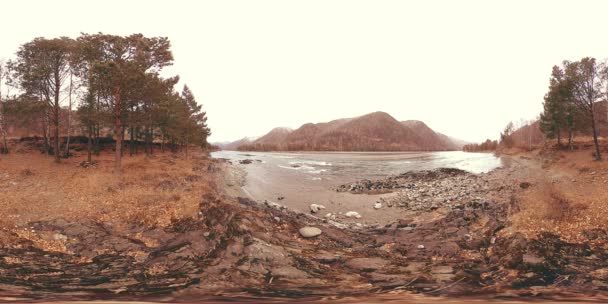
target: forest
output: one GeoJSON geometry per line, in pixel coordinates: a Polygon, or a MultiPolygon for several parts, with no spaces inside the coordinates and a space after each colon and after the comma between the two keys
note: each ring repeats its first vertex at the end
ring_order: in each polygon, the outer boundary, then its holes
{"type": "Polygon", "coordinates": [[[556,139],[557,146],[562,147],[562,139],[567,133],[568,148],[573,150],[573,140],[576,133],[592,134],[595,151],[593,156],[597,161],[602,159],[599,139],[599,128],[606,120],[607,113],[606,102],[608,95],[608,64],[604,62],[599,62],[594,58],[586,57],[578,61],[565,61],[561,64],[553,67],[551,74],[549,89],[545,96],[543,106],[544,108],[540,118],[540,128],[547,138],[556,139]]]}
{"type": "Polygon", "coordinates": [[[175,88],[180,80],[179,76],[163,77],[163,68],[174,64],[170,41],[164,37],[146,37],[141,34],[121,36],[100,33],[95,34],[82,34],[75,39],[64,37],[50,39],[36,38],[21,45],[13,59],[0,63],[0,153],[10,153],[9,133],[18,134],[23,138],[33,137],[42,141],[41,150],[56,162],[71,155],[70,150],[75,141],[85,142],[88,162],[99,152],[103,143],[112,143],[115,156],[115,173],[121,173],[121,160],[127,149],[130,156],[142,152],[149,156],[157,148],[188,152],[188,147],[195,146],[207,149],[210,130],[206,123],[207,115],[186,84],[179,93],[175,88]]]}

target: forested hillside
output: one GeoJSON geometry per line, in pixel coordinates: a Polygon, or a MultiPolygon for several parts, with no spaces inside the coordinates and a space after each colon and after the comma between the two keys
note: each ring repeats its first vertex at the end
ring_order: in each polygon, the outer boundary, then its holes
{"type": "Polygon", "coordinates": [[[241,144],[237,146],[239,150],[266,151],[435,151],[456,150],[460,148],[446,136],[442,136],[431,129],[422,122],[416,121],[399,122],[389,114],[382,112],[374,112],[360,117],[339,119],[324,123],[308,123],[293,131],[285,128],[276,128],[260,138],[250,143],[241,144]]]}

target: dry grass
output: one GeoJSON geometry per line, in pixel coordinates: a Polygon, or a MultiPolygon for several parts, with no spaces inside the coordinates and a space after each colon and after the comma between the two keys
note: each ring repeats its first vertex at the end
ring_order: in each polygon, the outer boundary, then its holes
{"type": "Polygon", "coordinates": [[[543,173],[547,179],[524,192],[519,199],[521,203],[521,211],[513,216],[513,230],[522,232],[531,238],[542,232],[549,232],[559,235],[563,240],[571,242],[583,242],[587,240],[584,232],[593,229],[608,229],[608,173],[608,161],[597,162],[591,158],[591,147],[574,151],[561,151],[555,152],[554,161],[547,167],[543,173]]]}
{"type": "MultiPolygon", "coordinates": [[[[21,154],[0,155],[0,228],[13,231],[37,243],[45,241],[27,228],[29,222],[62,218],[71,221],[87,219],[111,224],[116,227],[138,224],[154,227],[165,227],[175,220],[196,215],[198,211],[198,206],[204,194],[216,191],[214,176],[203,170],[210,161],[201,155],[191,156],[188,160],[168,153],[164,154],[157,153],[152,159],[142,155],[123,158],[123,174],[119,176],[113,173],[113,153],[104,153],[95,159],[99,162],[95,167],[83,168],[78,165],[87,158],[83,154],[64,160],[59,164],[54,164],[52,158],[34,152],[21,154]]],[[[61,244],[54,241],[39,245],[61,251],[61,244]]]]}

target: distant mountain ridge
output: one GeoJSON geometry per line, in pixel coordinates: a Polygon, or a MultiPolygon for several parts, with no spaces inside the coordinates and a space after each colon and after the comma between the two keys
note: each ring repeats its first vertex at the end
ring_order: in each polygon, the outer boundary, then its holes
{"type": "Polygon", "coordinates": [[[284,128],[275,128],[265,135],[253,141],[241,140],[220,146],[224,150],[260,151],[437,151],[460,150],[462,146],[461,142],[434,131],[421,121],[411,120],[400,122],[385,112],[375,112],[354,118],[344,118],[322,123],[307,123],[295,130],[284,128]]]}

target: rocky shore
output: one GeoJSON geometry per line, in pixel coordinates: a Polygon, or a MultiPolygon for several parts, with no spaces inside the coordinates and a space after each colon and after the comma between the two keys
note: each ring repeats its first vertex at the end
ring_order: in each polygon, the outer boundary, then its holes
{"type": "Polygon", "coordinates": [[[381,197],[374,205],[375,209],[396,207],[414,211],[430,211],[445,207],[455,209],[463,209],[463,203],[471,201],[480,202],[490,191],[500,191],[508,188],[504,185],[493,186],[498,188],[491,188],[490,182],[483,174],[475,175],[462,170],[449,168],[440,168],[433,170],[417,171],[409,172],[375,181],[367,180],[358,181],[338,186],[336,191],[360,194],[391,193],[391,195],[381,197]]]}
{"type": "MultiPolygon", "coordinates": [[[[221,194],[204,196],[196,217],[178,220],[164,229],[133,226],[127,234],[115,234],[116,227],[97,222],[40,221],[31,224],[32,229],[49,236],[49,241],[66,239],[64,253],[43,251],[17,234],[3,232],[13,245],[0,248],[0,289],[4,295],[24,297],[33,299],[52,294],[55,298],[86,299],[144,299],[151,297],[174,301],[193,299],[220,293],[226,297],[254,297],[258,300],[269,297],[286,299],[352,296],[373,298],[379,294],[405,292],[431,296],[482,296],[486,298],[557,298],[578,295],[601,297],[608,289],[608,247],[567,243],[549,232],[533,240],[510,230],[509,215],[517,210],[517,193],[526,190],[519,186],[530,178],[525,165],[515,164],[481,175],[446,169],[402,174],[371,183],[378,185],[391,185],[394,197],[379,202],[382,210],[389,207],[416,210],[414,215],[380,226],[359,226],[355,230],[342,222],[346,215],[327,219],[318,205],[315,213],[293,211],[283,205],[272,202],[257,202],[248,198],[221,194]]],[[[219,187],[228,184],[238,187],[243,175],[228,173],[232,166],[227,162],[217,161],[211,168],[229,181],[218,178],[219,187]]],[[[608,233],[599,231],[592,237],[608,239],[608,233]]],[[[358,182],[344,186],[367,184],[358,182]]]]}

